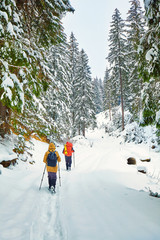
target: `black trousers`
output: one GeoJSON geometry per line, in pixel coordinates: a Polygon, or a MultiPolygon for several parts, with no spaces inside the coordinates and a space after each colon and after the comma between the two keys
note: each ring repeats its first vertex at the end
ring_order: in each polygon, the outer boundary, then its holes
{"type": "Polygon", "coordinates": [[[54,172],[48,172],[48,179],[49,187],[50,189],[52,185],[55,189],[56,184],[57,176],[58,175],[54,172]]]}
{"type": "Polygon", "coordinates": [[[71,169],[72,159],[72,157],[70,156],[65,156],[66,166],[67,171],[69,169],[71,169]]]}

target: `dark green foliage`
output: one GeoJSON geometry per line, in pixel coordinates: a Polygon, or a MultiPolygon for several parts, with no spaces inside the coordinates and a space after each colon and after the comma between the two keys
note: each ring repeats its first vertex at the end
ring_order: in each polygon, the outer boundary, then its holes
{"type": "Polygon", "coordinates": [[[124,110],[125,102],[124,100],[125,92],[127,89],[127,85],[126,85],[128,70],[126,62],[126,45],[125,32],[124,30],[125,24],[121,17],[121,15],[118,9],[115,9],[113,16],[112,14],[112,19],[111,26],[109,34],[109,39],[110,43],[109,48],[109,53],[107,58],[109,62],[110,66],[110,73],[111,71],[110,79],[112,83],[111,90],[111,95],[114,98],[111,104],[114,107],[118,105],[121,105],[122,111],[122,129],[124,129],[124,110]]]}
{"type": "Polygon", "coordinates": [[[131,7],[130,8],[127,15],[126,25],[127,27],[127,54],[126,56],[127,60],[127,64],[129,71],[128,70],[128,75],[126,83],[127,87],[127,91],[125,91],[125,105],[133,115],[134,119],[138,120],[141,111],[142,106],[141,95],[142,83],[142,79],[139,75],[137,61],[138,63],[138,47],[140,43],[140,40],[144,32],[144,18],[141,6],[140,5],[140,1],[138,0],[130,0],[131,7]]]}
{"type": "Polygon", "coordinates": [[[159,13],[160,1],[156,1],[152,0],[149,2],[143,1],[145,2],[146,18],[148,27],[141,40],[141,43],[139,49],[139,67],[140,75],[145,83],[143,91],[143,104],[144,102],[143,111],[143,119],[142,121],[143,125],[156,124],[157,128],[157,135],[159,139],[159,114],[160,106],[159,102],[160,96],[159,88],[160,84],[160,40],[159,42],[160,36],[160,30],[159,26],[160,18],[159,13]]]}
{"type": "Polygon", "coordinates": [[[70,67],[69,74],[69,80],[71,84],[71,90],[70,94],[71,102],[70,108],[71,114],[71,123],[72,121],[71,127],[71,131],[72,131],[71,135],[74,136],[76,135],[77,129],[77,124],[75,120],[76,116],[76,103],[75,105],[76,94],[78,93],[77,84],[76,86],[76,81],[78,73],[78,65],[79,51],[78,44],[77,40],[72,32],[70,36],[69,43],[69,47],[68,45],[69,51],[69,69],[70,67]]]}
{"type": "Polygon", "coordinates": [[[0,25],[1,23],[0,32],[0,99],[7,108],[12,109],[12,115],[10,125],[17,126],[25,125],[40,133],[47,134],[52,129],[48,127],[50,120],[46,115],[45,111],[41,109],[42,105],[42,99],[50,84],[53,80],[53,76],[48,65],[48,61],[47,56],[49,48],[54,44],[60,45],[59,44],[64,41],[65,37],[62,24],[61,19],[66,12],[74,11],[68,0],[38,0],[16,0],[18,1],[10,0],[2,0],[0,4],[0,10],[3,14],[0,15],[0,25]]]}
{"type": "Polygon", "coordinates": [[[104,95],[103,91],[102,80],[97,78],[93,79],[93,86],[94,96],[94,100],[96,112],[96,114],[99,113],[103,111],[103,97],[104,95]]]}
{"type": "Polygon", "coordinates": [[[79,55],[77,67],[76,84],[76,92],[74,104],[75,104],[75,120],[76,130],[78,134],[82,134],[84,137],[86,128],[90,127],[94,128],[96,124],[95,123],[95,105],[93,100],[94,96],[92,87],[91,74],[90,68],[88,64],[88,57],[84,50],[82,49],[79,55]]]}

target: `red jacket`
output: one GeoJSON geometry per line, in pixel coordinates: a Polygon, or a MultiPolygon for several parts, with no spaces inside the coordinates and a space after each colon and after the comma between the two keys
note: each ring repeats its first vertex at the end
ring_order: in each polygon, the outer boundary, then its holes
{"type": "Polygon", "coordinates": [[[73,151],[74,153],[73,144],[69,142],[66,142],[66,143],[63,150],[63,154],[66,156],[72,156],[73,151]]]}

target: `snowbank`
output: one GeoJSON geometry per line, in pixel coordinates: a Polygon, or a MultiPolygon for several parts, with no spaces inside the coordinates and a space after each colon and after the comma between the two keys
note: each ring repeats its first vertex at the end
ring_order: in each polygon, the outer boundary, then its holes
{"type": "Polygon", "coordinates": [[[17,158],[17,154],[13,152],[13,146],[12,142],[8,141],[7,141],[4,143],[0,142],[0,162],[5,161],[11,160],[17,158]]]}

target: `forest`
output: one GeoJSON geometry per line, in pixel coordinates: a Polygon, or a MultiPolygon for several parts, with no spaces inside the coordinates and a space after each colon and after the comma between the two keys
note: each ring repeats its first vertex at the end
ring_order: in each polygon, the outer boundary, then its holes
{"type": "MultiPolygon", "coordinates": [[[[85,10],[87,15],[97,1],[91,0],[76,0],[83,8],[76,9],[72,4],[73,0],[0,0],[0,240],[7,240],[137,240],[160,240],[160,234],[160,131],[160,0],[144,0],[144,6],[140,6],[140,0],[130,0],[118,1],[130,6],[126,14],[126,19],[122,19],[120,12],[116,7],[112,14],[110,0],[103,2],[108,7],[107,11],[111,13],[110,28],[106,27],[108,38],[105,51],[110,49],[102,61],[106,62],[104,69],[104,78],[92,75],[89,56],[84,48],[80,48],[81,44],[73,31],[68,36],[65,32],[64,23],[65,16],[81,9],[84,15],[84,7],[92,6],[85,10]]],[[[98,37],[95,43],[101,44],[101,37],[97,32],[95,26],[91,20],[95,33],[98,37]]],[[[95,10],[101,13],[103,4],[99,0],[98,5],[102,5],[95,10]]],[[[85,34],[84,41],[88,40],[85,34]]]]}
{"type": "Polygon", "coordinates": [[[72,14],[75,10],[68,0],[2,0],[0,4],[0,133],[1,139],[5,139],[9,134],[15,134],[22,140],[28,140],[33,134],[37,137],[46,141],[49,139],[61,141],[62,139],[75,136],[79,134],[85,136],[86,128],[96,128],[96,114],[108,110],[110,111],[110,118],[114,118],[114,110],[117,106],[121,106],[120,126],[122,131],[125,129],[125,121],[124,112],[129,111],[132,117],[131,121],[136,121],[140,126],[155,125],[157,130],[157,142],[160,143],[160,95],[159,91],[160,83],[160,28],[159,24],[160,20],[159,9],[160,5],[160,1],[150,0],[144,0],[144,4],[145,12],[143,12],[139,0],[130,0],[130,8],[127,14],[127,19],[122,19],[120,11],[116,8],[112,16],[109,37],[109,53],[107,57],[106,70],[104,75],[104,79],[92,78],[92,75],[87,54],[84,49],[79,49],[79,43],[72,31],[68,42],[62,22],[66,14],[72,14]]]}

